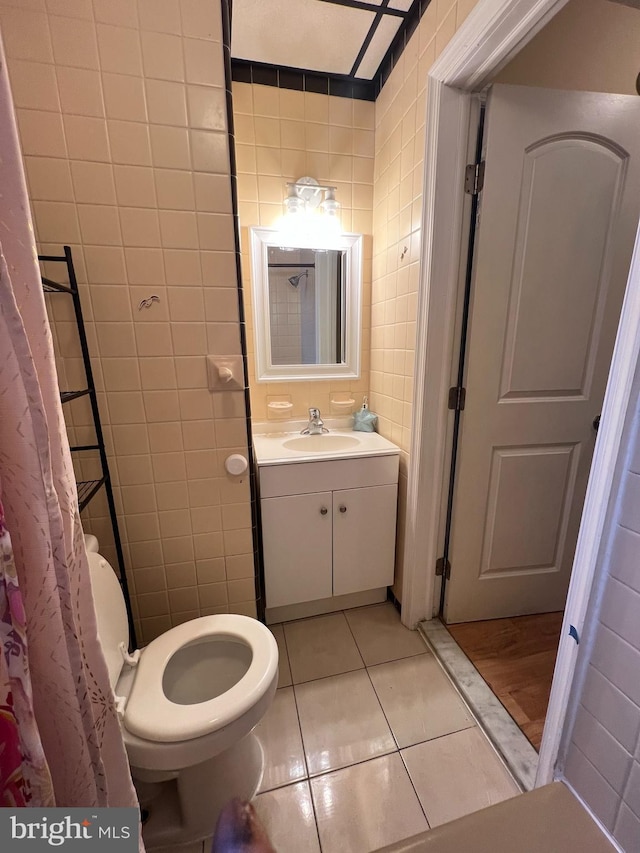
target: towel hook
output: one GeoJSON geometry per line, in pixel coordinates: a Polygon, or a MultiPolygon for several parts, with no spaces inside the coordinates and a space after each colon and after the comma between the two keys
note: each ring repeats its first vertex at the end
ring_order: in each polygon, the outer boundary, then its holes
{"type": "Polygon", "coordinates": [[[149,309],[154,302],[160,302],[160,297],[154,294],[145,299],[141,300],[138,306],[138,311],[140,311],[144,308],[149,309]]]}

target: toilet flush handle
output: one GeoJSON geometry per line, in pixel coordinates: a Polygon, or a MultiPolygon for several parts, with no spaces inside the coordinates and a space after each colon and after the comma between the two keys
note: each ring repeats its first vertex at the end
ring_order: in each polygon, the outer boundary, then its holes
{"type": "Polygon", "coordinates": [[[134,667],[138,664],[140,657],[140,650],[135,650],[133,654],[129,654],[127,648],[122,641],[119,645],[119,649],[122,655],[124,662],[129,666],[134,667]]]}

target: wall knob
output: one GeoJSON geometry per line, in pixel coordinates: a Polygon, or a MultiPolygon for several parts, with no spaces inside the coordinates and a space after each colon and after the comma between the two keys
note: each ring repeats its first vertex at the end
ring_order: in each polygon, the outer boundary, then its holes
{"type": "Polygon", "coordinates": [[[239,476],[245,473],[248,467],[248,461],[242,454],[231,454],[225,461],[225,468],[228,473],[234,476],[239,476]]]}
{"type": "Polygon", "coordinates": [[[325,516],[328,512],[328,508],[323,506],[320,510],[321,515],[325,516]]]}
{"type": "Polygon", "coordinates": [[[346,513],[347,511],[347,507],[343,505],[342,504],[339,508],[340,512],[342,513],[346,513]]]}

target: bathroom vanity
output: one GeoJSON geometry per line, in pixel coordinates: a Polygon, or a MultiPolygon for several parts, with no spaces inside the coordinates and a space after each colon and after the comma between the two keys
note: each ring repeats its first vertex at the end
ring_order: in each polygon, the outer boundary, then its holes
{"type": "Polygon", "coordinates": [[[394,575],[399,448],[375,433],[360,433],[347,430],[333,430],[327,434],[302,436],[297,433],[271,433],[253,436],[259,477],[267,621],[273,622],[385,600],[387,587],[393,583],[394,575]]]}

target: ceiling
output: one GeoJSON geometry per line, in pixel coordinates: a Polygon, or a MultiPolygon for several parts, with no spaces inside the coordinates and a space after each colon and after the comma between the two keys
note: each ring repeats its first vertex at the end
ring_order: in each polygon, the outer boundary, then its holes
{"type": "Polygon", "coordinates": [[[403,48],[405,40],[413,31],[430,0],[233,0],[231,56],[235,62],[302,72],[311,72],[340,79],[373,83],[393,53],[403,48]]]}

